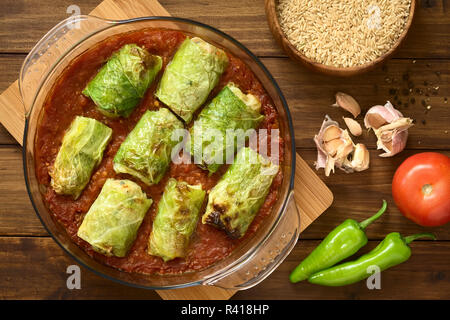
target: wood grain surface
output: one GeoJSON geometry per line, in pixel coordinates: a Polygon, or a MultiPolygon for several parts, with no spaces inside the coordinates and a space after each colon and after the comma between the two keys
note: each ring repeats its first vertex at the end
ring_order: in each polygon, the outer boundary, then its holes
{"type": "MultiPolygon", "coordinates": [[[[414,244],[414,254],[408,262],[395,267],[381,274],[381,290],[368,290],[364,282],[341,288],[320,287],[308,283],[292,284],[286,279],[288,274],[296,265],[299,259],[303,258],[320,242],[316,241],[301,241],[286,260],[278,267],[277,271],[255,288],[236,293],[232,299],[391,299],[416,299],[420,297],[426,297],[432,299],[448,299],[448,289],[450,285],[447,262],[442,257],[446,255],[450,249],[450,242],[436,242],[420,241],[414,244]]],[[[64,253],[52,239],[39,237],[19,237],[9,238],[1,237],[0,242],[0,272],[2,276],[0,290],[0,297],[10,299],[151,299],[159,299],[158,295],[154,291],[127,287],[102,278],[83,268],[81,270],[81,290],[67,290],[66,285],[67,275],[65,271],[68,265],[73,264],[73,260],[64,253]],[[38,273],[35,269],[40,265],[46,265],[38,273]]],[[[371,241],[363,250],[363,253],[376,246],[377,241],[371,241]]]]}
{"type": "MultiPolygon", "coordinates": [[[[437,228],[422,228],[404,218],[395,206],[391,196],[391,180],[396,167],[408,156],[418,152],[433,150],[450,155],[450,29],[450,0],[419,1],[416,19],[404,44],[392,59],[384,66],[363,75],[346,79],[334,78],[312,73],[285,57],[272,38],[265,19],[263,0],[194,1],[172,0],[160,0],[161,4],[173,15],[194,19],[212,25],[235,37],[259,56],[275,77],[287,99],[294,119],[298,152],[312,168],[316,153],[312,140],[326,113],[340,122],[344,112],[330,107],[335,91],[343,91],[353,95],[361,104],[363,112],[375,104],[383,104],[389,99],[406,115],[416,119],[416,125],[411,129],[406,151],[392,158],[378,158],[373,133],[365,133],[355,141],[367,143],[370,148],[371,168],[365,172],[350,174],[339,172],[326,179],[320,170],[319,175],[332,191],[335,199],[333,205],[303,233],[295,249],[281,266],[267,279],[255,288],[237,293],[232,299],[450,299],[450,230],[448,225],[437,228]],[[347,217],[361,220],[377,210],[382,199],[388,200],[389,206],[387,214],[367,230],[370,249],[389,232],[400,231],[403,235],[430,230],[437,235],[438,241],[418,241],[412,245],[413,255],[409,262],[382,273],[382,290],[368,290],[363,283],[341,288],[325,288],[308,284],[291,285],[287,279],[292,268],[307,255],[328,232],[347,217]],[[432,106],[427,112],[426,105],[432,106]]],[[[0,298],[20,298],[43,299],[47,298],[88,299],[102,298],[159,299],[158,295],[152,291],[123,287],[82,269],[82,290],[66,290],[66,267],[74,261],[62,252],[45,231],[31,208],[23,181],[20,147],[4,128],[0,127],[0,262],[0,298]]],[[[69,15],[66,10],[73,0],[52,1],[48,0],[4,0],[0,9],[0,92],[17,78],[21,63],[29,50],[56,23],[69,15]]],[[[98,6],[98,0],[76,0],[83,14],[98,6]]]]}

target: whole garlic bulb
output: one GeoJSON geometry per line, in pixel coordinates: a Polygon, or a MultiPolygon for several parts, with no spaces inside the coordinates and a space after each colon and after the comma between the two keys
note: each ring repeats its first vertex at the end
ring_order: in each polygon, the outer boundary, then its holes
{"type": "Polygon", "coordinates": [[[390,157],[400,152],[405,148],[408,136],[408,130],[413,124],[413,120],[403,116],[401,112],[395,109],[389,101],[383,106],[378,105],[369,109],[366,114],[364,120],[365,127],[368,129],[373,129],[375,134],[377,137],[377,149],[381,149],[386,151],[379,156],[383,157],[390,157]]]}
{"type": "Polygon", "coordinates": [[[368,168],[369,164],[369,153],[363,144],[359,144],[355,146],[347,130],[340,129],[338,122],[334,121],[326,114],[319,133],[315,135],[314,139],[318,152],[317,160],[315,164],[317,170],[321,168],[325,168],[325,175],[328,176],[332,172],[334,173],[335,167],[336,167],[348,173],[356,171],[362,171],[368,168]]]}

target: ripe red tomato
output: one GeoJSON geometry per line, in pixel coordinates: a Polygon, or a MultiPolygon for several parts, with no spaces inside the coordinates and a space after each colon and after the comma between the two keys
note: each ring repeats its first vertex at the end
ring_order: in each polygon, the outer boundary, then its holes
{"type": "Polygon", "coordinates": [[[440,226],[450,221],[450,157],[439,153],[431,152],[426,152],[413,155],[405,160],[398,168],[394,175],[392,186],[392,192],[395,203],[403,215],[420,225],[425,226],[440,226]]]}

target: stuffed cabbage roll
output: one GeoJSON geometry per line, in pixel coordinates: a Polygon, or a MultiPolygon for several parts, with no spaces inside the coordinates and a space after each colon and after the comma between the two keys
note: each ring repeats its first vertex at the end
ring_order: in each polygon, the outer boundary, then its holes
{"type": "Polygon", "coordinates": [[[155,95],[187,123],[191,121],[193,114],[206,100],[210,92],[217,84],[221,75],[228,65],[228,58],[223,50],[219,49],[199,38],[187,38],[182,44],[165,70],[155,95]]]}
{"type": "Polygon", "coordinates": [[[245,134],[247,130],[257,128],[259,124],[265,117],[260,114],[261,104],[258,98],[251,94],[246,95],[237,87],[232,83],[228,83],[219,93],[200,113],[190,130],[190,152],[199,164],[201,168],[206,169],[211,173],[216,172],[225,161],[227,156],[233,155],[237,148],[237,142],[245,143],[245,134]],[[234,136],[227,139],[227,130],[233,130],[234,136]]]}
{"type": "Polygon", "coordinates": [[[162,58],[158,56],[149,54],[146,50],[134,44],[128,44],[123,46],[120,50],[113,54],[106,64],[100,70],[96,76],[91,80],[83,91],[83,94],[91,98],[101,112],[108,116],[115,117],[121,116],[128,117],[144,95],[146,91],[162,67],[162,58]]]}
{"type": "Polygon", "coordinates": [[[239,238],[244,235],[265,200],[273,180],[279,169],[279,167],[250,148],[244,147],[238,153],[234,162],[228,169],[221,179],[209,193],[207,208],[202,218],[202,223],[211,225],[224,230],[232,238],[239,238]]]}
{"type": "Polygon", "coordinates": [[[170,178],[166,186],[163,195],[158,205],[158,211],[153,224],[153,228],[149,240],[148,254],[159,256],[165,261],[171,260],[178,257],[185,257],[191,237],[198,221],[200,211],[206,194],[201,185],[190,185],[185,182],[180,181],[170,178]]]}
{"type": "Polygon", "coordinates": [[[94,250],[105,255],[110,256],[124,257],[135,240],[138,230],[148,210],[152,203],[152,199],[148,199],[146,195],[137,184],[129,180],[123,180],[107,179],[99,195],[90,208],[79,228],[77,235],[91,245],[94,250]]]}
{"type": "Polygon", "coordinates": [[[175,130],[184,128],[182,122],[166,108],[161,108],[157,111],[148,111],[144,114],[135,127],[129,134],[120,147],[114,158],[114,170],[118,173],[126,173],[135,176],[148,185],[157,184],[166,172],[171,160],[171,153],[172,149],[178,142],[173,139],[172,135],[175,130]]]}
{"type": "Polygon", "coordinates": [[[51,185],[57,194],[71,195],[75,200],[79,197],[82,191],[88,183],[94,168],[98,166],[102,160],[103,153],[112,135],[112,129],[103,124],[97,120],[80,116],[77,116],[72,122],[68,130],[65,134],[63,138],[61,147],[58,153],[53,167],[50,172],[51,180],[51,185]]]}

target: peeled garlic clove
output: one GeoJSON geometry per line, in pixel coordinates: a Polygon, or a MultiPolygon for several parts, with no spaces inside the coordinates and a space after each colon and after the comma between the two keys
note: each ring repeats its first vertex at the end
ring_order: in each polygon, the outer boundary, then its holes
{"type": "Polygon", "coordinates": [[[332,140],[337,139],[340,137],[342,131],[339,127],[332,124],[325,128],[325,129],[322,137],[323,141],[327,142],[332,140]]]}
{"type": "Polygon", "coordinates": [[[337,152],[339,147],[345,143],[340,139],[338,138],[324,143],[324,149],[329,155],[334,156],[335,156],[337,152]]]}
{"type": "Polygon", "coordinates": [[[366,128],[370,129],[371,128],[377,129],[383,125],[387,123],[387,122],[380,114],[376,113],[367,113],[365,117],[364,123],[366,127],[366,128]]]}
{"type": "Polygon", "coordinates": [[[330,172],[334,172],[334,168],[337,167],[347,172],[352,172],[347,170],[343,165],[347,159],[348,155],[352,152],[354,146],[347,130],[342,130],[337,122],[332,120],[327,114],[319,132],[319,133],[315,135],[314,139],[318,152],[317,160],[315,164],[317,171],[320,167],[325,169],[325,175],[329,176],[330,172]],[[336,137],[339,132],[338,138],[336,137]]]}
{"type": "Polygon", "coordinates": [[[362,133],[362,129],[359,123],[351,118],[343,117],[343,119],[346,124],[346,125],[352,134],[352,135],[356,136],[360,136],[362,133]]]}
{"type": "Polygon", "coordinates": [[[362,144],[358,143],[355,147],[352,158],[352,160],[349,165],[353,169],[358,172],[365,170],[369,168],[370,159],[370,155],[368,149],[364,146],[366,145],[362,144]]]}
{"type": "Polygon", "coordinates": [[[353,141],[352,140],[349,135],[347,130],[343,130],[342,133],[340,140],[343,142],[338,148],[335,156],[336,162],[339,167],[341,167],[347,158],[349,154],[353,151],[354,147],[353,141]]]}
{"type": "Polygon", "coordinates": [[[376,129],[387,123],[390,123],[398,119],[404,117],[399,111],[395,109],[388,100],[384,106],[378,105],[371,107],[367,112],[364,119],[364,124],[367,129],[373,128],[376,129]]]}
{"type": "Polygon", "coordinates": [[[351,96],[347,94],[341,92],[337,92],[335,96],[336,100],[335,104],[331,105],[333,106],[340,107],[349,112],[356,118],[361,112],[361,109],[357,101],[351,96]]]}

